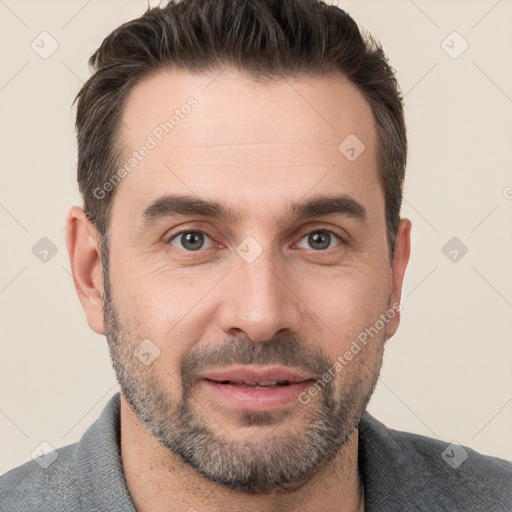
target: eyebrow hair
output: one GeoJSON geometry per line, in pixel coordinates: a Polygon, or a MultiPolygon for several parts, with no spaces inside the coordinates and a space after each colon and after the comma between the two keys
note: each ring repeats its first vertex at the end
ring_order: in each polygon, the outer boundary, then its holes
{"type": "Polygon", "coordinates": [[[197,197],[186,195],[180,195],[168,194],[159,198],[147,208],[144,211],[142,215],[143,225],[150,225],[163,218],[175,215],[198,215],[207,217],[216,218],[236,223],[240,220],[239,216],[231,209],[219,202],[201,199],[197,197]]]}
{"type": "Polygon", "coordinates": [[[322,216],[330,215],[334,214],[347,216],[363,222],[367,219],[367,214],[366,209],[358,202],[347,195],[344,194],[335,196],[317,196],[305,201],[301,201],[297,203],[293,203],[290,208],[294,216],[299,219],[307,217],[322,216]]]}
{"type": "MultiPolygon", "coordinates": [[[[146,226],[152,225],[160,219],[176,215],[198,215],[237,223],[242,219],[241,215],[223,203],[215,201],[202,199],[194,196],[178,194],[167,194],[157,199],[148,207],[144,211],[142,215],[142,223],[146,226]]],[[[352,218],[361,222],[365,221],[367,217],[366,209],[358,202],[349,196],[343,194],[334,196],[328,195],[316,196],[309,199],[289,204],[287,208],[296,219],[311,217],[333,215],[341,215],[352,218]]]]}

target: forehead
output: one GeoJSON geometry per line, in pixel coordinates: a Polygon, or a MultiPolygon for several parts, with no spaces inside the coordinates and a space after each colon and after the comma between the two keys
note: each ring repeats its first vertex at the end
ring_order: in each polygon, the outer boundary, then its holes
{"type": "Polygon", "coordinates": [[[119,202],[127,214],[142,213],[150,201],[167,193],[198,194],[206,198],[222,198],[241,214],[250,205],[255,210],[268,208],[269,202],[288,203],[313,191],[349,193],[353,196],[374,196],[374,206],[381,206],[382,196],[376,169],[376,136],[374,119],[369,105],[357,87],[340,74],[318,77],[301,77],[258,82],[243,73],[228,69],[201,74],[167,68],[141,80],[128,95],[123,111],[121,130],[124,159],[120,164],[126,171],[116,193],[113,212],[119,202]],[[255,196],[262,200],[255,204],[255,196]]]}
{"type": "Polygon", "coordinates": [[[178,69],[165,69],[154,73],[138,82],[127,97],[123,111],[123,121],[122,132],[130,146],[140,141],[140,135],[153,133],[160,123],[171,120],[173,143],[194,146],[210,142],[223,142],[228,134],[231,143],[289,142],[294,143],[301,139],[313,143],[335,144],[344,132],[353,128],[363,139],[368,137],[367,130],[373,131],[373,118],[369,104],[355,85],[339,73],[326,76],[308,76],[258,81],[244,73],[229,69],[200,74],[178,69]],[[188,115],[178,111],[189,110],[185,103],[192,97],[197,104],[188,115]],[[233,132],[233,127],[240,127],[241,131],[233,132]],[[188,123],[181,122],[188,117],[188,123]]]}

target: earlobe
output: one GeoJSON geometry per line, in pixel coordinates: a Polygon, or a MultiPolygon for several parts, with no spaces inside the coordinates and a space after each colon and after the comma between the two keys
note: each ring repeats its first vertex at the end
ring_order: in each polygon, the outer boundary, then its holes
{"type": "Polygon", "coordinates": [[[400,321],[400,311],[396,309],[400,306],[401,295],[404,277],[410,255],[410,243],[411,221],[405,218],[401,219],[395,242],[395,249],[392,268],[392,282],[389,303],[389,307],[397,312],[389,322],[387,332],[387,339],[391,338],[395,333],[398,328],[400,321]]]}
{"type": "Polygon", "coordinates": [[[103,307],[103,277],[100,242],[98,232],[81,208],[74,206],[69,212],[67,220],[66,241],[75,288],[86,315],[89,326],[96,332],[101,335],[105,334],[103,307]]]}

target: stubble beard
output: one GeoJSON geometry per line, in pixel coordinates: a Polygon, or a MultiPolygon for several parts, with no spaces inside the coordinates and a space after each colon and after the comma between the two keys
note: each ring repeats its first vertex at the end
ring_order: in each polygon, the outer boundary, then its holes
{"type": "Polygon", "coordinates": [[[240,425],[253,428],[261,427],[259,435],[241,440],[234,437],[230,432],[203,409],[194,394],[198,382],[193,378],[199,370],[220,362],[225,364],[283,364],[308,369],[315,375],[324,375],[332,365],[325,355],[317,350],[313,351],[294,339],[277,338],[266,343],[255,343],[247,338],[226,342],[214,350],[189,352],[180,362],[180,375],[172,375],[168,372],[158,380],[153,365],[145,366],[135,357],[134,350],[143,338],[133,337],[120,321],[118,312],[111,299],[107,274],[105,280],[104,308],[106,335],[113,366],[124,397],[144,427],[156,437],[162,445],[210,481],[247,494],[290,493],[295,492],[332,461],[350,437],[364,412],[377,383],[382,361],[381,353],[369,371],[364,352],[358,354],[357,366],[340,370],[348,373],[323,385],[318,399],[305,405],[296,404],[291,411],[287,410],[255,412],[242,410],[237,418],[240,425]],[[172,402],[162,380],[182,390],[179,400],[172,402]],[[301,425],[290,428],[288,418],[298,408],[305,408],[299,412],[302,418],[301,425]]]}

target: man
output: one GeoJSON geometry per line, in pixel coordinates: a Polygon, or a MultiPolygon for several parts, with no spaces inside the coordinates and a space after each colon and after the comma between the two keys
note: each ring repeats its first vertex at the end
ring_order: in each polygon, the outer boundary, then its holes
{"type": "MultiPolygon", "coordinates": [[[[95,72],[79,93],[77,113],[78,181],[85,207],[71,209],[66,237],[76,288],[91,329],[106,336],[122,393],[114,396],[80,442],[57,450],[58,458],[45,469],[32,460],[0,478],[0,510],[75,511],[81,510],[158,511],[512,511],[512,465],[464,447],[465,460],[449,465],[442,456],[449,443],[389,429],[365,412],[381,368],[384,345],[399,327],[401,289],[410,251],[410,221],[399,217],[407,149],[401,98],[394,74],[377,42],[363,39],[354,21],[342,10],[311,0],[185,0],[152,10],[112,32],[90,60],[95,72]]],[[[457,446],[448,455],[460,459],[457,446]]]]}

